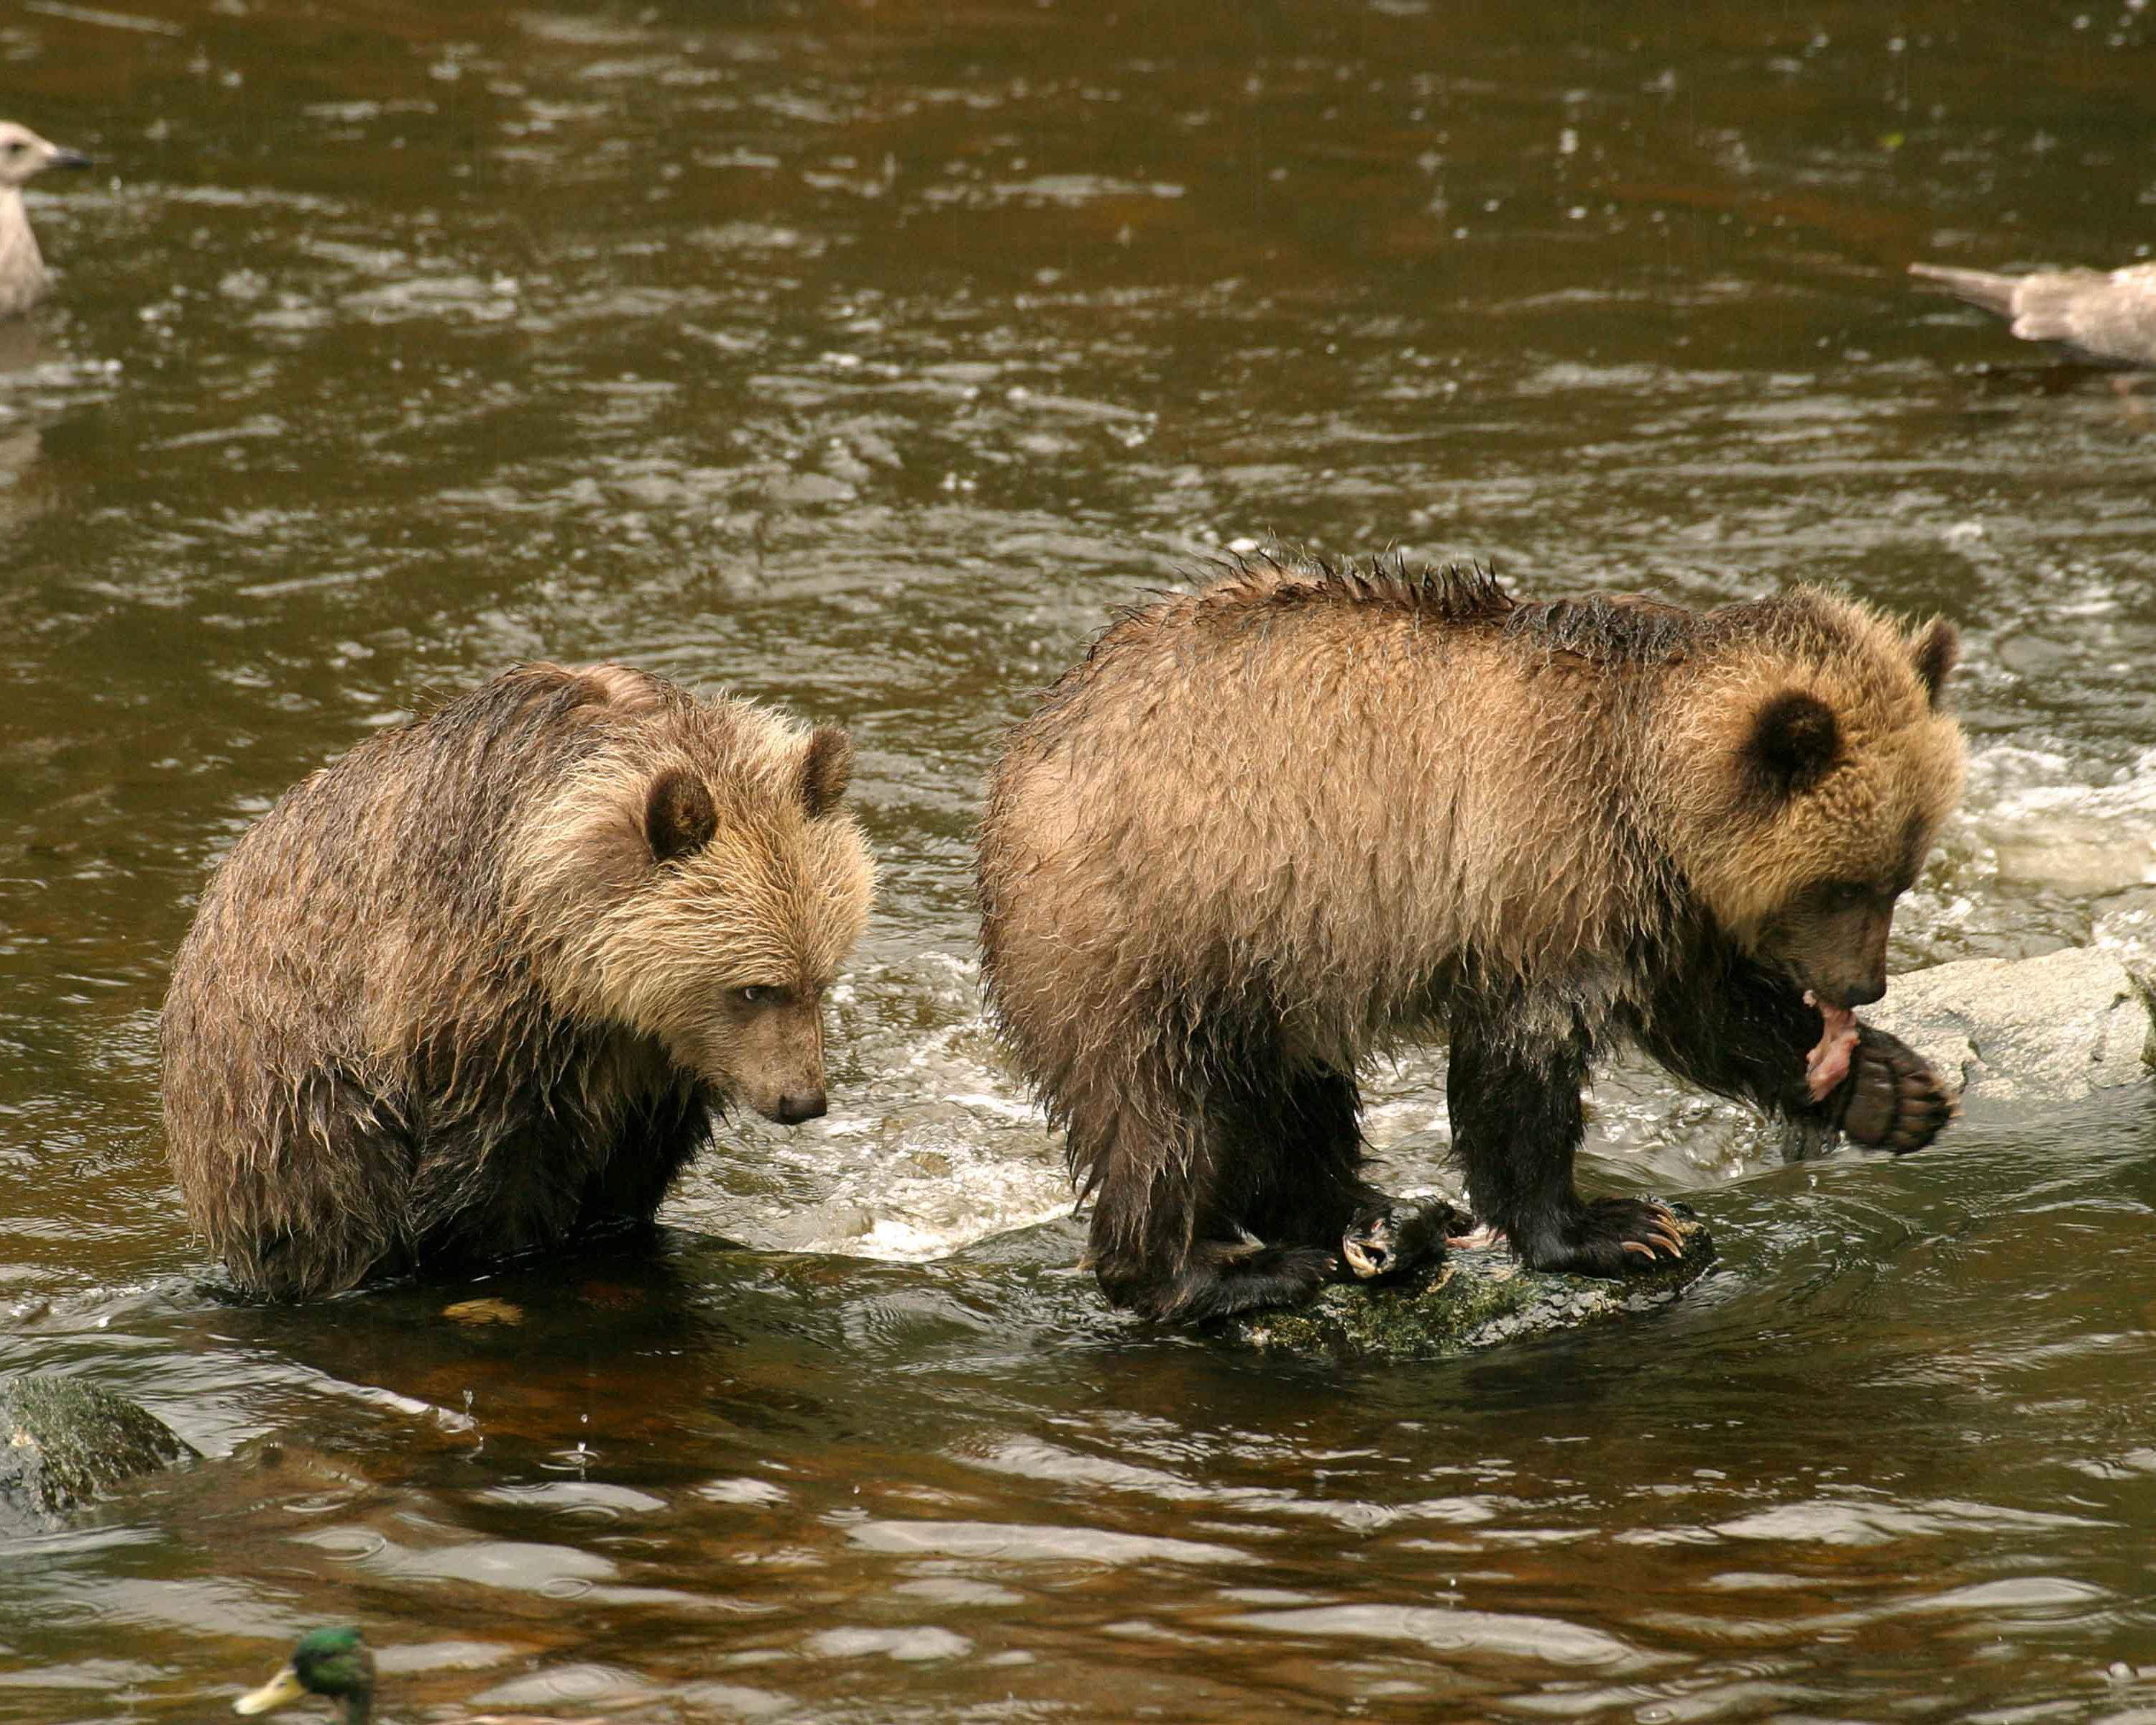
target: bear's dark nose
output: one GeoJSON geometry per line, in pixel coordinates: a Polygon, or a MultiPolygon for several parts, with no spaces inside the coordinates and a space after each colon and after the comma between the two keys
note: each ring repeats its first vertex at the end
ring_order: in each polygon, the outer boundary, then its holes
{"type": "Polygon", "coordinates": [[[1883,979],[1851,985],[1839,991],[1839,1004],[1845,1008],[1852,1009],[1873,1004],[1883,998],[1887,986],[1883,979]]]}
{"type": "Polygon", "coordinates": [[[826,1093],[821,1087],[813,1090],[784,1093],[779,1099],[774,1117],[781,1123],[793,1125],[822,1117],[827,1111],[826,1093]]]}

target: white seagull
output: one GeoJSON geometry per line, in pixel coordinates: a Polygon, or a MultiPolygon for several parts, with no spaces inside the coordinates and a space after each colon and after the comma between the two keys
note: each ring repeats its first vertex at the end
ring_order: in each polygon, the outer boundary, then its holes
{"type": "Polygon", "coordinates": [[[0,318],[14,316],[27,311],[43,295],[49,279],[26,211],[21,188],[47,167],[85,167],[93,164],[87,155],[51,144],[23,125],[0,121],[0,318]]]}
{"type": "Polygon", "coordinates": [[[2017,276],[1917,263],[1909,265],[1910,275],[2010,321],[2013,335],[2024,340],[2058,343],[2098,365],[2134,370],[2156,369],[2156,263],[2143,263],[2108,271],[2085,269],[2045,270],[2017,276]]]}

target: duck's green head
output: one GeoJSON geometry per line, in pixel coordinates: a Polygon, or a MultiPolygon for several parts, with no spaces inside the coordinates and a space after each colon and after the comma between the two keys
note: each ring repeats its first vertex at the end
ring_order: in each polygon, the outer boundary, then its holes
{"type": "Polygon", "coordinates": [[[288,1662],[266,1683],[236,1701],[234,1711],[243,1715],[264,1714],[311,1693],[346,1701],[350,1716],[362,1718],[373,1686],[374,1663],[357,1627],[339,1627],[311,1630],[297,1643],[288,1662]]]}

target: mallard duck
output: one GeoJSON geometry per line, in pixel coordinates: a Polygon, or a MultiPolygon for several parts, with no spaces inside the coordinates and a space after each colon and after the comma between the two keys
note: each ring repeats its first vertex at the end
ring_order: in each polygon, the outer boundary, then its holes
{"type": "MultiPolygon", "coordinates": [[[[358,1627],[343,1626],[316,1629],[300,1638],[285,1664],[266,1682],[234,1702],[234,1711],[244,1716],[266,1713],[311,1694],[342,1703],[346,1725],[370,1725],[377,1668],[358,1627]]],[[[567,1719],[557,1716],[487,1714],[473,1716],[469,1725],[604,1725],[599,1719],[567,1719]]]]}
{"type": "Polygon", "coordinates": [[[2097,364],[2138,370],[2156,367],[2156,263],[2145,263],[2107,271],[2083,269],[2040,271],[2017,276],[1917,263],[1908,265],[1911,276],[2010,321],[2012,334],[2025,340],[2056,343],[2097,364]]]}
{"type": "Polygon", "coordinates": [[[301,1637],[286,1663],[268,1681],[235,1701],[233,1711],[242,1715],[262,1715],[311,1693],[342,1702],[346,1725],[366,1725],[371,1717],[376,1670],[372,1656],[357,1626],[318,1628],[301,1637]]]}

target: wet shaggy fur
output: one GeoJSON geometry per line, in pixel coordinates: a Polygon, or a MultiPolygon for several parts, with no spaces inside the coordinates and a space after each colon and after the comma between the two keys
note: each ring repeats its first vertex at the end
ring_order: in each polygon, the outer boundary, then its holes
{"type": "Polygon", "coordinates": [[[576,670],[539,664],[515,670],[421,720],[376,737],[290,791],[216,870],[177,958],[162,1022],[164,1106],[171,1160],[192,1219],[245,1288],[282,1298],[324,1295],[384,1272],[547,1247],[611,1219],[647,1219],[724,1107],[742,1101],[785,1122],[824,1112],[821,998],[864,925],[873,886],[862,835],[841,803],[851,758],[843,731],[799,726],[742,700],[700,701],[664,680],[615,665],[576,670]]]}
{"type": "Polygon", "coordinates": [[[1805,993],[1840,1009],[1879,998],[1891,916],[1960,791],[1963,742],[1940,698],[1957,641],[1943,622],[1907,634],[1866,608],[1809,588],[1701,614],[1635,598],[1520,603],[1482,572],[1240,562],[1199,590],[1125,614],[1014,732],[992,784],[978,865],[988,1007],[1004,1040],[1067,1137],[1075,1178],[1093,1202],[1091,1259],[1110,1298],[1155,1317],[1196,1318],[1306,1295],[1345,1253],[1360,1272],[1395,1250],[1432,1250],[1363,1179],[1357,1078],[1372,1055],[1414,1042],[1450,1040],[1449,1112],[1475,1209],[1532,1266],[1612,1276],[1672,1247],[1665,1212],[1635,1200],[1582,1201],[1571,1178],[1591,1061],[1624,1040],[1706,1087],[1902,1150],[1928,1142],[1948,1113],[1934,1076],[1898,1041],[1862,1028],[1846,1079],[1816,1101],[1805,1085],[1806,1051],[1823,1027],[1805,993]]]}

